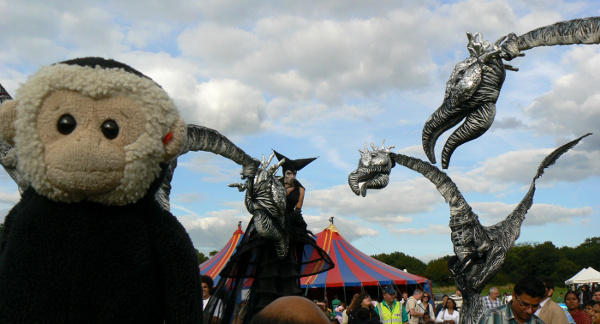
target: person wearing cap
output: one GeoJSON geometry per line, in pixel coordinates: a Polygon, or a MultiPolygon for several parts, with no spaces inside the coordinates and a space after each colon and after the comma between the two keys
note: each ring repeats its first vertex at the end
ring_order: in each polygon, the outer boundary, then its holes
{"type": "Polygon", "coordinates": [[[396,300],[396,292],[393,286],[388,285],[383,287],[383,300],[379,303],[375,309],[380,318],[381,323],[385,324],[390,323],[398,323],[398,324],[407,322],[408,320],[407,312],[401,303],[396,300]]]}

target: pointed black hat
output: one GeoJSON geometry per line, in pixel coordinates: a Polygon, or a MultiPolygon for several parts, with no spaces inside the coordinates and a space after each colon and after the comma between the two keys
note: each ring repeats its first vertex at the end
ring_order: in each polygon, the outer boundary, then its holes
{"type": "Polygon", "coordinates": [[[282,166],[283,171],[287,170],[298,171],[316,159],[318,157],[312,158],[299,159],[293,160],[288,158],[274,150],[273,150],[278,160],[281,161],[282,159],[286,159],[282,166]]]}

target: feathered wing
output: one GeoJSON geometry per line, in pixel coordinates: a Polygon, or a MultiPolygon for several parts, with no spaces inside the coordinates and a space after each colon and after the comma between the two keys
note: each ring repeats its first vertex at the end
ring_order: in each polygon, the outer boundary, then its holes
{"type": "Polygon", "coordinates": [[[588,133],[572,141],[567,143],[556,149],[545,158],[542,162],[538,168],[537,174],[534,178],[534,180],[542,176],[545,169],[554,164],[559,157],[578,144],[580,140],[592,134],[593,133],[588,133]]]}

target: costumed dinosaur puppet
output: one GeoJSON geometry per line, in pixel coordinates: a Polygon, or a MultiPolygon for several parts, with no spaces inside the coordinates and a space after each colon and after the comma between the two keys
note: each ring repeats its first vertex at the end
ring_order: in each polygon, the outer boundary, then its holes
{"type": "Polygon", "coordinates": [[[467,32],[470,57],[456,65],[447,83],[443,103],[426,121],[422,133],[422,145],[425,153],[432,164],[436,163],[434,148],[438,137],[449,129],[464,121],[449,137],[444,146],[441,157],[442,168],[447,169],[454,150],[461,145],[477,138],[485,133],[493,123],[496,112],[496,103],[506,75],[506,70],[518,71],[518,69],[503,63],[503,59],[509,61],[518,56],[524,56],[523,51],[540,46],[580,44],[600,44],[600,17],[586,18],[560,22],[533,30],[518,37],[513,33],[499,39],[493,44],[482,40],[479,33],[472,34],[467,32]]]}
{"type": "Polygon", "coordinates": [[[450,207],[450,219],[451,237],[455,255],[449,261],[449,268],[455,279],[457,287],[463,294],[463,300],[460,319],[461,324],[476,323],[484,308],[481,293],[485,286],[499,271],[507,254],[520,234],[520,227],[528,210],[532,206],[536,179],[542,176],[544,169],[555,163],[559,157],[573,147],[583,138],[591,134],[587,134],[564,145],[550,153],[541,163],[527,193],[510,215],[504,220],[492,226],[483,226],[451,178],[435,166],[419,159],[390,151],[393,146],[388,148],[372,146],[372,152],[367,149],[360,150],[361,156],[358,168],[349,175],[348,182],[351,189],[356,195],[366,196],[367,189],[381,189],[386,187],[389,181],[389,175],[396,163],[404,166],[421,174],[434,184],[450,207]]]}

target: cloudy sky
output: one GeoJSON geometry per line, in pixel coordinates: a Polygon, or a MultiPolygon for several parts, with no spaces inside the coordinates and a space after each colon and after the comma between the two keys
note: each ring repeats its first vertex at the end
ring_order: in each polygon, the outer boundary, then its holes
{"type": "MultiPolygon", "coordinates": [[[[451,1],[333,0],[280,1],[188,0],[16,1],[0,0],[0,82],[13,95],[21,82],[41,66],[76,57],[99,56],[123,61],[157,81],[173,98],[187,122],[216,129],[254,157],[271,154],[273,148],[291,158],[320,157],[297,175],[307,191],[303,212],[310,229],[317,233],[326,227],[331,216],[343,236],[368,255],[400,251],[425,261],[452,253],[448,224],[450,211],[435,187],[420,175],[398,165],[393,169],[387,189],[369,192],[366,198],[354,196],[347,184],[347,175],[356,168],[364,143],[395,145],[394,151],[425,159],[421,144],[421,130],[426,119],[442,102],[445,84],[455,64],[468,56],[466,31],[479,32],[491,42],[511,32],[520,35],[532,29],[563,20],[600,15],[600,6],[593,1],[537,0],[451,1]]],[[[574,246],[599,233],[600,117],[600,45],[535,48],[510,63],[521,70],[508,73],[497,106],[496,122],[484,136],[455,150],[448,172],[484,225],[492,225],[506,217],[523,197],[540,161],[553,149],[588,132],[594,133],[550,168],[541,179],[517,243],[553,241],[556,246],[574,246]]],[[[207,152],[192,152],[180,158],[173,183],[172,211],[186,227],[197,248],[204,253],[222,248],[241,220],[245,228],[250,217],[243,207],[243,195],[226,184],[239,181],[239,165],[207,152]]],[[[19,193],[5,172],[0,177],[0,220],[19,199],[19,193]]],[[[438,158],[448,133],[439,139],[436,151],[438,158]]]]}

